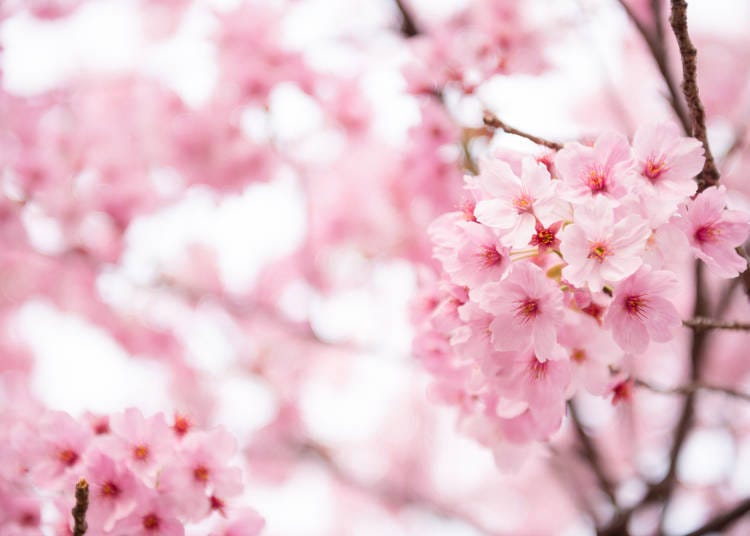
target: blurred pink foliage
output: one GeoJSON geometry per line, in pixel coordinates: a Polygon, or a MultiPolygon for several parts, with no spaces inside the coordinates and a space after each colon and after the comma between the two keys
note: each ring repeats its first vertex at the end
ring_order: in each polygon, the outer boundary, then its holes
{"type": "MultiPolygon", "coordinates": [[[[697,535],[727,529],[738,535],[750,531],[748,485],[731,477],[747,468],[750,445],[750,365],[746,353],[750,314],[745,244],[750,233],[750,150],[746,141],[750,72],[747,36],[690,29],[699,54],[698,78],[720,184],[698,182],[710,155],[679,88],[682,58],[668,22],[669,1],[581,2],[579,15],[551,9],[546,1],[475,0],[442,15],[418,1],[358,0],[343,8],[382,16],[367,28],[352,14],[328,44],[350,59],[344,70],[327,64],[293,36],[309,2],[249,0],[219,9],[188,0],[133,0],[147,44],[170,41],[197,16],[207,17],[215,81],[205,98],[194,103],[160,78],[143,73],[82,71],[51,88],[28,94],[12,90],[0,74],[0,535],[81,534],[72,513],[78,479],[89,482],[88,535],[285,534],[265,519],[259,497],[269,492],[289,518],[296,515],[282,497],[304,475],[322,475],[332,499],[330,520],[297,534],[350,535],[375,522],[369,534],[439,534],[429,522],[489,535],[597,534],[604,535],[674,534],[673,525],[697,535]],[[132,359],[148,360],[166,371],[169,406],[152,415],[132,407],[74,416],[46,405],[33,376],[38,357],[18,326],[25,307],[41,301],[104,332],[132,359]],[[305,232],[291,247],[262,263],[249,283],[228,282],[218,241],[192,239],[127,283],[124,298],[106,290],[106,280],[132,263],[133,242],[150,240],[138,227],[201,194],[214,209],[253,198],[258,187],[278,187],[290,178],[302,197],[299,213],[274,212],[259,226],[238,231],[274,238],[286,222],[301,219],[305,232]],[[620,17],[608,45],[618,52],[617,77],[578,93],[567,104],[557,143],[507,126],[490,111],[493,83],[542,79],[550,96],[560,90],[545,77],[566,75],[558,63],[559,46],[582,38],[586,16],[620,17]],[[366,288],[378,295],[379,269],[406,266],[416,286],[408,297],[413,357],[385,359],[371,348],[391,336],[392,324],[370,341],[327,333],[320,307],[366,288]],[[262,388],[272,401],[269,418],[244,436],[222,425],[223,384],[191,355],[189,332],[206,323],[217,328],[231,346],[227,375],[262,388]],[[396,394],[381,408],[382,424],[340,440],[324,432],[337,413],[321,418],[306,404],[311,392],[332,393],[343,407],[348,393],[372,389],[369,379],[392,367],[396,394]],[[682,466],[692,435],[725,430],[736,454],[724,476],[709,482],[691,480],[682,466]],[[395,124],[402,137],[384,133],[373,64],[397,75],[395,124]],[[670,520],[697,502],[702,509],[682,524],[670,520]],[[307,106],[284,111],[284,91],[307,106]],[[460,457],[491,454],[494,465],[460,457]],[[460,472],[471,460],[482,475],[460,472]]],[[[0,3],[0,29],[31,17],[45,25],[63,24],[96,1],[12,0],[0,3]]],[[[59,383],[98,382],[72,366],[59,383]]],[[[377,325],[375,304],[362,323],[377,325]]]]}

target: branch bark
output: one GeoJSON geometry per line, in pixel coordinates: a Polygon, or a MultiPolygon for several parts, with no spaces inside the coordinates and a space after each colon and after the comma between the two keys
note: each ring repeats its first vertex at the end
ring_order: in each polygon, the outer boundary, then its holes
{"type": "Polygon", "coordinates": [[[699,95],[699,91],[697,83],[697,51],[691,40],[688,32],[687,15],[687,0],[671,0],[671,9],[670,24],[678,44],[682,61],[683,79],[681,86],[688,106],[691,122],[691,130],[690,134],[702,142],[705,152],[705,161],[703,169],[697,178],[699,186],[699,192],[718,183],[720,175],[715,163],[709,144],[705,122],[705,111],[699,95]]]}
{"type": "Polygon", "coordinates": [[[690,135],[692,131],[689,117],[671,70],[662,24],[662,9],[661,0],[652,0],[651,7],[654,23],[654,28],[650,29],[638,17],[625,0],[617,0],[643,39],[648,48],[665,83],[669,96],[669,102],[674,113],[686,134],[690,135]]]}
{"type": "Polygon", "coordinates": [[[574,404],[571,400],[568,404],[568,408],[570,419],[573,425],[582,448],[582,455],[588,463],[592,470],[601,489],[607,497],[612,505],[617,509],[617,502],[613,485],[609,478],[604,471],[604,467],[594,444],[590,436],[586,433],[574,404]]]}
{"type": "Polygon", "coordinates": [[[417,26],[415,21],[411,13],[402,0],[394,0],[401,16],[402,22],[400,29],[402,35],[407,38],[415,37],[421,33],[417,26]]]}
{"type": "Polygon", "coordinates": [[[86,514],[89,502],[89,486],[87,481],[81,478],[76,485],[75,494],[76,503],[71,511],[74,521],[73,536],[83,536],[87,531],[88,527],[86,519],[86,514]]]}
{"type": "Polygon", "coordinates": [[[714,517],[701,527],[685,535],[686,536],[702,536],[706,534],[722,531],[736,522],[742,517],[750,512],[750,498],[747,498],[731,509],[714,517]]]}
{"type": "Polygon", "coordinates": [[[735,321],[724,321],[703,317],[697,317],[683,321],[683,325],[697,331],[704,330],[712,330],[716,329],[720,330],[743,331],[750,331],[750,323],[735,321]]]}
{"type": "Polygon", "coordinates": [[[750,394],[739,391],[731,388],[702,383],[691,383],[675,387],[660,387],[635,377],[634,382],[636,386],[642,387],[658,394],[671,395],[687,395],[701,390],[714,392],[723,394],[750,402],[750,394]]]}
{"type": "MultiPolygon", "coordinates": [[[[696,391],[692,390],[686,395],[674,434],[673,444],[670,450],[668,471],[664,478],[649,490],[647,497],[652,498],[661,498],[663,503],[662,522],[676,485],[678,460],[689,432],[693,425],[695,410],[696,391]]],[[[690,382],[697,385],[700,381],[700,375],[703,358],[709,332],[704,330],[693,330],[692,334],[690,356],[690,382]]],[[[693,317],[703,317],[707,312],[707,305],[704,293],[703,274],[703,265],[701,261],[695,261],[695,292],[693,317]]]]}
{"type": "Polygon", "coordinates": [[[556,151],[563,148],[563,144],[545,139],[525,132],[510,126],[505,123],[492,113],[486,110],[483,117],[484,124],[489,127],[500,129],[508,133],[525,138],[539,145],[547,147],[556,151]]]}

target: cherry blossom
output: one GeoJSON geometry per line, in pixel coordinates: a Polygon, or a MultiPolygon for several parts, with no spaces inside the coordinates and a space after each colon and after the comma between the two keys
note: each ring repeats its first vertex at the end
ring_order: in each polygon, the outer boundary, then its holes
{"type": "Polygon", "coordinates": [[[551,181],[549,173],[545,166],[529,158],[523,160],[521,178],[516,176],[508,164],[499,160],[492,160],[484,163],[481,174],[475,180],[487,197],[478,202],[474,211],[478,221],[488,226],[502,230],[503,240],[510,245],[525,245],[529,243],[537,223],[548,226],[564,218],[565,214],[556,191],[558,183],[551,181]]]}
{"type": "Polygon", "coordinates": [[[486,311],[493,315],[493,320],[490,326],[493,344],[497,350],[522,350],[530,346],[534,348],[537,358],[542,361],[561,358],[560,353],[556,345],[557,329],[562,322],[562,296],[558,288],[547,278],[539,267],[529,263],[524,263],[515,266],[508,277],[502,282],[489,284],[477,290],[471,297],[486,311]]]}
{"type": "Polygon", "coordinates": [[[642,182],[653,190],[655,195],[661,198],[674,198],[681,201],[696,193],[697,187],[694,177],[702,170],[704,162],[703,148],[698,140],[680,135],[677,125],[670,123],[641,126],[634,135],[632,149],[635,162],[635,171],[642,178],[642,182]]]}
{"type": "Polygon", "coordinates": [[[556,154],[554,162],[562,180],[568,189],[571,201],[581,203],[591,197],[602,197],[615,200],[625,195],[627,191],[628,172],[632,164],[629,145],[627,139],[619,133],[609,132],[598,137],[592,147],[572,142],[556,154]]]}
{"type": "Polygon", "coordinates": [[[579,286],[587,286],[593,291],[600,291],[605,284],[620,281],[634,272],[643,262],[642,256],[651,233],[646,223],[639,216],[632,214],[620,219],[616,223],[614,210],[607,201],[597,198],[578,208],[575,215],[575,222],[561,231],[560,236],[561,243],[560,250],[567,264],[563,270],[563,276],[573,284],[579,286]]]}
{"type": "Polygon", "coordinates": [[[695,24],[684,0],[604,2],[580,18],[564,2],[367,0],[348,2],[301,0],[211,2],[158,0],[105,3],[82,0],[0,1],[0,448],[0,536],[89,534],[93,536],[153,535],[416,534],[693,534],[749,532],[746,470],[750,366],[746,357],[750,312],[746,255],[750,225],[750,146],[746,139],[750,58],[743,13],[730,6],[695,24]],[[712,478],[696,477],[708,441],[729,452],[712,478]],[[588,21],[599,27],[596,48],[586,41],[588,21]],[[96,48],[79,49],[88,30],[96,32],[96,48]],[[50,72],[36,52],[61,63],[50,72]],[[103,30],[112,13],[118,31],[103,30]],[[128,46],[111,59],[112,43],[128,46]]]}
{"type": "Polygon", "coordinates": [[[744,243],[750,230],[750,219],[746,212],[726,209],[726,190],[722,187],[713,187],[706,190],[682,207],[677,224],[686,235],[695,254],[708,265],[716,275],[726,278],[733,277],[746,269],[747,261],[734,250],[744,243]]]}
{"type": "Polygon", "coordinates": [[[651,339],[656,342],[666,342],[674,338],[674,330],[681,325],[679,313],[667,296],[677,287],[677,281],[673,273],[666,271],[653,271],[645,265],[615,287],[613,299],[604,318],[604,326],[612,329],[614,339],[623,350],[637,354],[645,351],[651,339]]]}

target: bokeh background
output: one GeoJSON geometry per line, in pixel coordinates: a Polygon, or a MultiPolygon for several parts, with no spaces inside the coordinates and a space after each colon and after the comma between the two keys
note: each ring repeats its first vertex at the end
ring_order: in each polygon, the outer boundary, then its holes
{"type": "MultiPolygon", "coordinates": [[[[35,1],[6,2],[13,13],[0,24],[3,92],[15,97],[44,99],[64,87],[75,106],[69,118],[50,116],[40,136],[85,137],[87,169],[147,161],[165,143],[185,142],[185,155],[202,151],[198,136],[215,156],[193,163],[198,173],[233,174],[231,180],[187,179],[178,167],[148,165],[148,189],[125,172],[94,192],[137,207],[122,228],[75,187],[48,188],[37,205],[24,208],[23,223],[32,251],[57,263],[47,276],[55,290],[25,294],[5,327],[31,357],[27,369],[31,393],[47,406],[74,414],[114,412],[133,405],[148,413],[186,411],[207,424],[224,424],[239,438],[247,472],[248,500],[268,521],[267,535],[446,535],[509,534],[529,512],[560,518],[561,535],[591,534],[587,521],[570,515],[570,494],[562,489],[533,489],[535,463],[511,475],[499,475],[490,452],[458,431],[453,410],[431,404],[426,397],[428,378],[411,354],[410,303],[416,292],[424,251],[415,254],[435,207],[420,208],[418,195],[409,200],[409,219],[385,192],[419,172],[427,177],[417,191],[430,188],[430,171],[418,169],[419,159],[441,158],[455,166],[446,175],[460,191],[460,156],[454,146],[404,162],[426,113],[404,74],[416,53],[399,34],[400,16],[392,0],[258,0],[242,11],[239,0],[181,2],[91,0],[52,20],[31,14],[35,1]],[[226,114],[217,98],[243,66],[269,77],[267,97],[226,114]],[[290,54],[283,72],[251,63],[269,40],[290,54]],[[242,139],[258,148],[257,164],[238,163],[238,170],[225,170],[216,161],[240,157],[242,139]],[[81,268],[77,250],[96,259],[96,268],[81,268]],[[226,116],[240,135],[219,132],[226,116]],[[84,216],[71,223],[62,215],[79,210],[84,216]],[[326,79],[311,93],[305,84],[326,79]],[[171,99],[179,101],[179,112],[170,113],[171,99]],[[100,307],[114,316],[101,322],[100,307]],[[365,213],[352,224],[347,214],[365,213]]],[[[451,119],[465,129],[480,128],[483,108],[493,109],[507,122],[552,139],[570,139],[613,126],[629,131],[651,113],[654,120],[669,117],[648,61],[632,59],[643,53],[623,11],[610,0],[519,1],[532,25],[544,38],[544,70],[539,73],[508,72],[491,78],[470,95],[444,95],[451,119]]],[[[737,493],[750,493],[750,442],[736,443],[724,429],[701,430],[690,439],[681,464],[683,478],[698,485],[728,481],[737,493]]],[[[731,64],[738,77],[737,100],[746,103],[750,4],[742,0],[695,0],[690,3],[692,32],[722,37],[744,62],[731,64]]],[[[421,22],[437,24],[467,9],[467,1],[415,0],[408,4],[421,22]]],[[[670,512],[666,526],[675,533],[693,527],[705,514],[705,504],[686,496],[670,512]]],[[[736,125],[747,119],[740,106],[733,120],[716,119],[710,132],[719,153],[728,150],[736,125]]],[[[619,417],[605,400],[585,417],[591,425],[619,417]]],[[[12,296],[24,264],[10,264],[2,288],[12,296]]],[[[491,145],[529,151],[526,140],[498,135],[491,145]]],[[[5,171],[5,193],[13,199],[14,179],[5,171]]],[[[469,149],[479,155],[489,141],[479,138],[469,149]]],[[[721,76],[725,69],[715,63],[710,76],[721,76]]],[[[665,461],[653,452],[655,467],[665,461]]]]}

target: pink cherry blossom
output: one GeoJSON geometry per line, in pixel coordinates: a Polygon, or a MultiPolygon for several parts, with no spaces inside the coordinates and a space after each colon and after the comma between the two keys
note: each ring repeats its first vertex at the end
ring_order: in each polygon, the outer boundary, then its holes
{"type": "Polygon", "coordinates": [[[168,465],[160,475],[159,488],[171,496],[175,509],[192,520],[197,520],[205,516],[211,506],[210,496],[214,495],[220,499],[225,500],[236,495],[242,491],[242,478],[239,468],[227,465],[236,450],[236,443],[233,437],[224,430],[217,429],[210,431],[195,432],[183,440],[178,459],[168,465]]]}
{"type": "Polygon", "coordinates": [[[484,160],[480,175],[474,181],[488,196],[477,203],[474,213],[478,221],[486,225],[501,230],[504,242],[510,245],[525,245],[529,243],[537,221],[547,226],[565,217],[565,210],[557,194],[557,182],[552,181],[546,166],[526,157],[522,164],[523,168],[520,177],[516,175],[508,164],[499,160],[484,160]]]}
{"type": "Polygon", "coordinates": [[[184,536],[185,532],[183,524],[179,521],[174,512],[157,494],[152,492],[146,499],[141,500],[135,510],[129,515],[117,523],[114,529],[115,534],[126,534],[136,536],[184,536]]]}
{"type": "Polygon", "coordinates": [[[612,58],[604,77],[581,71],[580,20],[563,2],[488,0],[474,2],[267,0],[220,2],[192,0],[0,0],[0,532],[0,536],[71,536],[78,478],[89,482],[88,536],[173,535],[258,536],[269,514],[269,534],[607,534],[750,533],[743,478],[750,434],[746,401],[750,385],[745,248],[750,228],[750,146],[746,138],[750,41],[738,6],[721,6],[710,22],[679,29],[683,0],[594,2],[593,22],[618,21],[617,31],[604,36],[612,58]],[[685,462],[705,454],[706,432],[733,452],[710,479],[685,462]],[[88,51],[67,43],[114,13],[128,19],[88,51]],[[698,51],[698,95],[690,94],[692,76],[674,39],[687,33],[698,51]],[[95,59],[124,38],[130,44],[110,67],[95,59]],[[38,49],[62,64],[51,72],[29,52],[38,49]],[[155,408],[156,415],[135,409],[102,412],[113,405],[155,408]],[[229,422],[239,437],[213,424],[229,422]],[[144,386],[125,384],[146,373],[144,386]]]}
{"type": "Polygon", "coordinates": [[[509,250],[501,244],[499,239],[491,229],[479,223],[468,221],[463,221],[458,213],[452,213],[450,219],[441,219],[436,221],[431,228],[431,232],[435,238],[437,245],[435,249],[435,254],[456,284],[470,286],[479,286],[484,283],[501,279],[509,265],[509,250]]]}
{"type": "Polygon", "coordinates": [[[750,233],[750,215],[743,211],[726,209],[726,189],[721,186],[706,189],[693,200],[689,201],[680,211],[680,218],[675,221],[687,237],[694,253],[719,277],[730,278],[745,270],[748,262],[734,250],[744,243],[750,233]]]}
{"type": "Polygon", "coordinates": [[[153,475],[159,466],[169,454],[169,430],[163,415],[159,414],[146,418],[136,409],[130,408],[122,414],[113,416],[110,420],[111,430],[116,439],[114,446],[116,450],[125,460],[130,469],[142,475],[153,475]]]}
{"type": "Polygon", "coordinates": [[[490,326],[493,344],[498,351],[523,350],[531,346],[540,360],[561,359],[561,352],[556,343],[557,329],[562,321],[562,295],[558,288],[544,273],[539,267],[529,263],[522,263],[514,266],[509,276],[501,282],[489,283],[480,289],[473,290],[470,296],[486,311],[495,316],[490,326]]]}
{"type": "Polygon", "coordinates": [[[555,160],[555,166],[569,193],[570,199],[576,203],[587,202],[592,196],[597,197],[603,196],[609,198],[616,199],[624,196],[626,192],[627,172],[632,164],[630,154],[630,147],[626,138],[620,134],[609,132],[599,136],[591,147],[576,143],[570,143],[557,153],[555,160]]]}
{"type": "Polygon", "coordinates": [[[562,256],[567,264],[562,271],[562,275],[575,286],[587,286],[593,291],[600,291],[605,284],[620,281],[635,272],[643,262],[642,255],[651,232],[644,221],[636,215],[629,215],[615,222],[614,212],[610,204],[602,199],[597,198],[576,209],[575,222],[564,229],[560,234],[562,256]]]}
{"type": "Polygon", "coordinates": [[[251,509],[246,509],[237,514],[231,522],[227,523],[225,527],[218,531],[212,532],[210,536],[256,536],[261,533],[265,525],[264,519],[255,511],[251,509]]]}
{"type": "Polygon", "coordinates": [[[644,352],[648,346],[650,340],[657,342],[666,342],[673,339],[675,330],[682,324],[678,311],[666,296],[677,287],[677,280],[672,272],[653,270],[644,265],[635,273],[615,286],[613,299],[604,318],[604,326],[612,330],[614,339],[623,350],[637,354],[644,352]]]}
{"type": "Polygon", "coordinates": [[[65,476],[72,476],[74,472],[78,471],[92,434],[87,427],[82,425],[63,412],[54,412],[45,416],[40,424],[41,432],[39,439],[39,446],[35,448],[37,459],[32,468],[32,472],[37,482],[41,485],[47,485],[65,476]]]}
{"type": "Polygon", "coordinates": [[[588,315],[574,315],[559,331],[558,339],[568,352],[572,378],[571,383],[574,390],[583,389],[594,395],[602,396],[607,392],[607,388],[610,382],[610,371],[609,367],[618,363],[620,355],[609,334],[601,330],[596,320],[588,315]]]}
{"type": "Polygon", "coordinates": [[[503,362],[492,381],[496,382],[502,395],[512,400],[523,401],[530,407],[542,412],[548,411],[560,419],[564,413],[565,393],[571,378],[569,361],[565,360],[540,360],[534,353],[524,352],[514,354],[512,359],[503,362]]]}
{"type": "Polygon", "coordinates": [[[86,468],[87,479],[89,483],[90,493],[88,515],[89,523],[94,527],[109,531],[119,519],[123,518],[133,510],[145,489],[130,470],[126,468],[122,462],[117,462],[99,450],[89,453],[86,468]]]}
{"type": "Polygon", "coordinates": [[[697,184],[694,178],[704,167],[703,146],[698,140],[680,135],[678,128],[672,122],[652,125],[641,126],[636,132],[633,141],[633,157],[635,161],[634,171],[638,174],[644,184],[654,191],[654,195],[663,198],[673,198],[682,201],[697,191],[697,184]]]}

